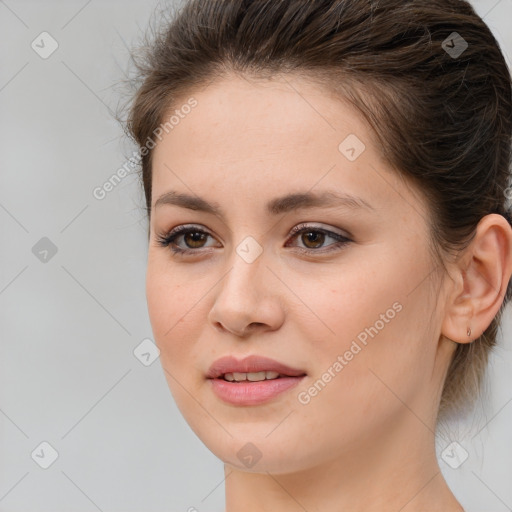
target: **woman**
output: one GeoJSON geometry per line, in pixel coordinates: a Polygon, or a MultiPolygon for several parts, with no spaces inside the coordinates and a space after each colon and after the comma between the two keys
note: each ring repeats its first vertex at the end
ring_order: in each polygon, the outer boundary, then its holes
{"type": "Polygon", "coordinates": [[[512,266],[512,230],[506,202],[511,152],[512,110],[510,74],[495,38],[467,2],[459,0],[324,0],[190,0],[155,39],[139,63],[142,82],[132,105],[128,127],[142,154],[142,175],[150,224],[147,291],[149,313],[163,368],[177,405],[196,434],[225,464],[226,511],[463,511],[442,476],[435,452],[434,433],[441,416],[468,408],[476,394],[510,289],[512,266]]]}

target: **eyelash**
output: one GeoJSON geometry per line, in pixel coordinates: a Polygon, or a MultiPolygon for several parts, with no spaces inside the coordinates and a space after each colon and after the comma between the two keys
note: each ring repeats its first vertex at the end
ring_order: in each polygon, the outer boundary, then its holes
{"type": "MultiPolygon", "coordinates": [[[[174,241],[179,237],[189,233],[198,233],[212,236],[211,234],[198,227],[191,225],[184,225],[175,228],[169,232],[157,236],[157,244],[162,247],[167,247],[176,255],[184,256],[191,255],[205,249],[206,248],[190,249],[183,249],[176,246],[174,241]]],[[[348,238],[337,233],[321,228],[319,228],[305,224],[299,224],[292,229],[290,233],[290,237],[297,237],[303,233],[311,232],[316,233],[321,233],[334,239],[337,243],[330,244],[335,248],[326,250],[296,247],[301,253],[310,254],[318,253],[322,254],[329,253],[335,250],[341,249],[353,241],[348,238]]]]}

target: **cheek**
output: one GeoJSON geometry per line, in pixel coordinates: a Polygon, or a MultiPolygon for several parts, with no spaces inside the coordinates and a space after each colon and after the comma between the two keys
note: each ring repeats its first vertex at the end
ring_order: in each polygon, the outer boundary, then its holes
{"type": "Polygon", "coordinates": [[[187,338],[193,335],[193,327],[201,325],[197,315],[200,308],[199,297],[201,297],[200,282],[187,280],[183,273],[178,272],[175,268],[171,268],[167,261],[159,255],[154,256],[150,255],[148,259],[148,264],[146,278],[146,294],[149,316],[155,340],[161,352],[162,362],[173,361],[182,357],[184,348],[190,345],[187,338]],[[173,358],[166,357],[172,349],[173,358]]]}
{"type": "Polygon", "coordinates": [[[192,340],[200,338],[200,331],[204,325],[204,310],[200,298],[205,294],[199,283],[187,281],[182,273],[170,268],[165,264],[160,264],[149,258],[146,279],[146,293],[150,320],[156,344],[160,351],[160,362],[170,390],[176,404],[185,418],[189,418],[202,412],[197,408],[196,401],[189,397],[197,395],[203,382],[198,373],[189,371],[202,359],[198,353],[199,347],[192,340]]]}
{"type": "Polygon", "coordinates": [[[382,261],[372,262],[367,259],[363,261],[348,261],[336,268],[305,272],[300,276],[289,277],[294,284],[294,291],[301,300],[302,315],[296,314],[292,321],[300,320],[303,328],[308,328],[307,340],[316,331],[316,338],[327,352],[348,349],[351,341],[380,319],[380,315],[391,308],[390,316],[396,312],[392,309],[393,303],[401,298],[400,280],[389,266],[385,268],[382,261]]]}
{"type": "Polygon", "coordinates": [[[378,272],[351,272],[339,278],[338,287],[331,281],[323,302],[326,322],[335,333],[318,346],[319,363],[315,377],[319,379],[323,405],[342,421],[347,421],[343,416],[349,410],[352,417],[365,422],[380,421],[402,407],[401,399],[406,402],[413,400],[428,380],[435,357],[435,344],[429,342],[429,309],[433,305],[428,283],[419,284],[429,272],[430,266],[412,259],[400,261],[397,257],[372,268],[378,268],[378,272]],[[334,383],[323,386],[325,380],[334,383]],[[328,372],[336,376],[331,378],[328,372]]]}

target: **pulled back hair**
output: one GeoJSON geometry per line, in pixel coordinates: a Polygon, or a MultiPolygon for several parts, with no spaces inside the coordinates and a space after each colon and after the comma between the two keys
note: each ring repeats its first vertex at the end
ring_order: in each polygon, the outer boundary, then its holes
{"type": "MultiPolygon", "coordinates": [[[[414,183],[429,205],[432,249],[442,266],[444,257],[460,253],[471,241],[478,223],[486,214],[497,213],[511,221],[507,200],[511,159],[512,115],[511,77],[499,45],[489,29],[467,1],[461,0],[190,0],[185,2],[134,60],[139,81],[126,124],[129,134],[142,149],[170,110],[186,95],[230,73],[266,78],[280,74],[293,73],[310,78],[351,103],[369,124],[374,142],[384,160],[402,176],[414,183]],[[449,52],[455,42],[467,42],[467,47],[459,56],[449,52]]],[[[470,405],[478,395],[490,351],[495,344],[502,312],[512,293],[510,282],[501,308],[487,329],[471,343],[458,344],[445,381],[440,406],[440,415],[470,405]]],[[[151,214],[152,152],[146,148],[141,163],[147,211],[151,214]]]]}

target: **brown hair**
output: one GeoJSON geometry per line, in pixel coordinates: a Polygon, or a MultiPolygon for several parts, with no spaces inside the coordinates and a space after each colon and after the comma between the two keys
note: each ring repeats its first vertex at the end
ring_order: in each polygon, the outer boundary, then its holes
{"type": "MultiPolygon", "coordinates": [[[[130,134],[142,149],[169,110],[181,97],[231,72],[263,78],[293,72],[307,77],[336,92],[355,106],[368,122],[384,159],[403,176],[415,184],[427,200],[431,211],[432,246],[442,266],[441,253],[455,255],[470,242],[480,219],[490,213],[502,214],[511,222],[505,199],[510,171],[512,127],[512,98],[510,74],[498,44],[487,26],[465,0],[188,0],[135,60],[140,85],[131,106],[127,126],[130,134]]],[[[510,283],[498,314],[481,336],[472,343],[458,344],[444,386],[439,413],[471,404],[478,393],[490,350],[495,344],[502,311],[512,294],[510,283]]],[[[151,150],[142,157],[142,176],[148,214],[151,206],[151,150]]]]}

